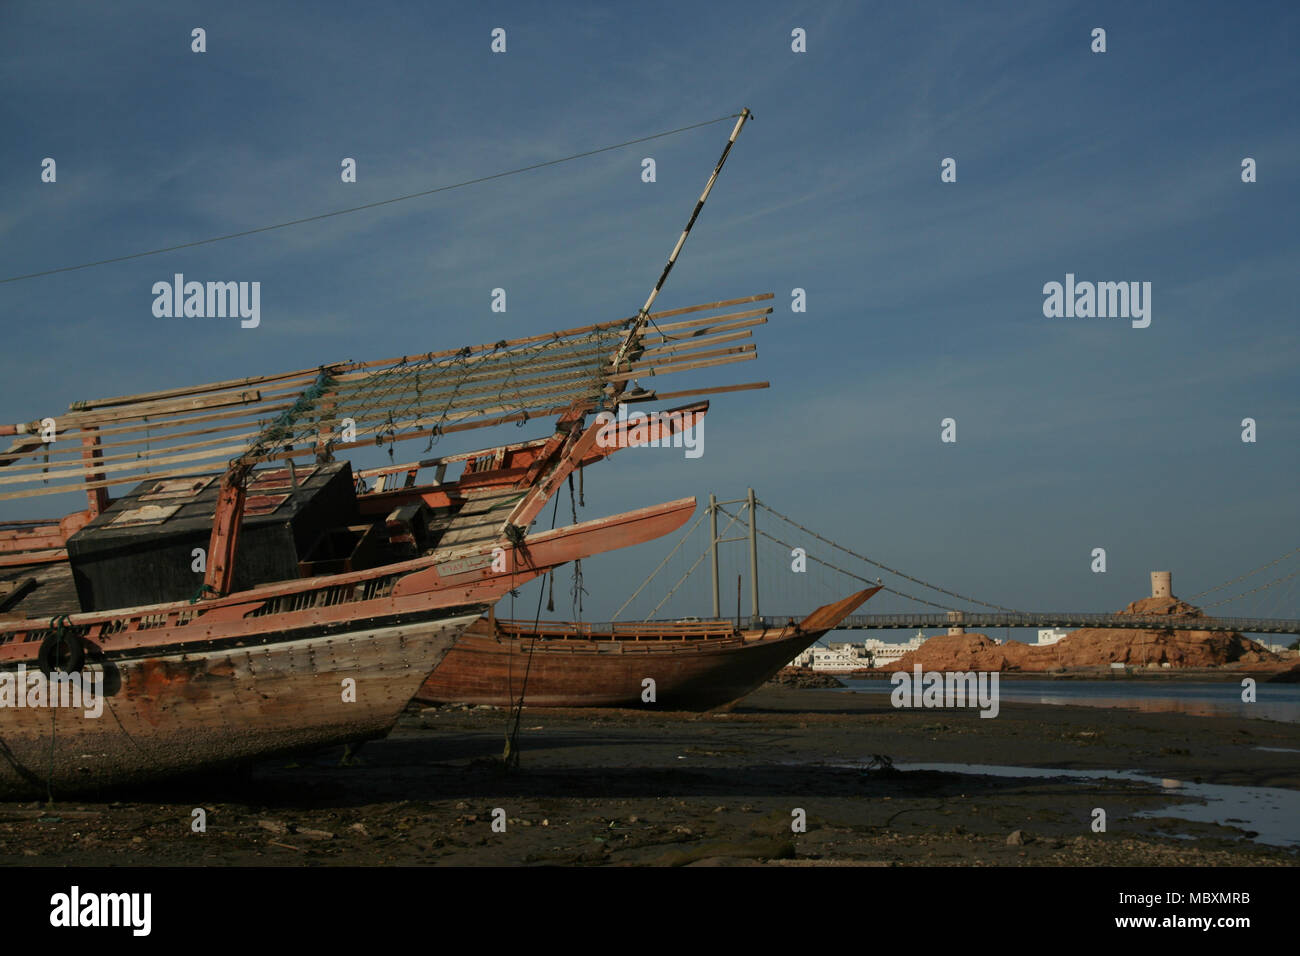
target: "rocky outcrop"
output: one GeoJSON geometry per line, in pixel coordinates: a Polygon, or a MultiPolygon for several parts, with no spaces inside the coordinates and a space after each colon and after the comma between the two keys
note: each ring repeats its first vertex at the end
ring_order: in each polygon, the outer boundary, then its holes
{"type": "MultiPolygon", "coordinates": [[[[1168,665],[1172,668],[1202,668],[1230,666],[1271,671],[1287,669],[1289,662],[1237,632],[1190,630],[1083,629],[1075,630],[1054,645],[1041,647],[1016,641],[999,643],[983,634],[942,635],[927,640],[918,650],[908,653],[891,666],[895,670],[909,670],[919,663],[923,670],[966,670],[1042,672],[1065,669],[1101,668],[1117,663],[1135,667],[1168,665]]],[[[1170,614],[1205,617],[1199,609],[1174,597],[1149,597],[1130,603],[1120,614],[1170,614]]]]}
{"type": "Polygon", "coordinates": [[[1036,670],[1040,668],[1025,666],[1031,661],[1027,652],[1035,649],[1020,642],[1008,642],[1000,644],[984,634],[967,633],[955,635],[942,635],[930,638],[919,648],[902,656],[889,667],[890,671],[910,670],[918,663],[924,671],[995,671],[1036,670]]]}

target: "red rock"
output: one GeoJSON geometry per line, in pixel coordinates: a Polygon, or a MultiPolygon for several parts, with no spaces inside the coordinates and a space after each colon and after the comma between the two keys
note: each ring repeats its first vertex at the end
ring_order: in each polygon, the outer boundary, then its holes
{"type": "MultiPolygon", "coordinates": [[[[941,635],[929,639],[917,650],[904,655],[893,664],[891,670],[910,670],[918,663],[924,671],[1014,671],[1037,672],[1082,668],[1104,668],[1115,662],[1136,667],[1169,664],[1170,668],[1237,667],[1268,672],[1289,670],[1291,663],[1237,632],[1218,632],[1195,630],[1143,630],[1086,628],[1075,630],[1055,644],[1042,647],[1012,640],[999,644],[984,634],[941,635]]],[[[1119,614],[1176,614],[1204,618],[1203,611],[1174,597],[1148,597],[1131,603],[1119,614]]]]}

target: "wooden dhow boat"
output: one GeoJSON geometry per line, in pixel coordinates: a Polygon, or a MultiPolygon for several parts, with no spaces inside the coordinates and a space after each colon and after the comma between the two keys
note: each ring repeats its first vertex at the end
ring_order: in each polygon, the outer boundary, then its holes
{"type": "MultiPolygon", "coordinates": [[[[73,404],[65,414],[0,427],[14,442],[0,457],[0,501],[83,491],[88,506],[57,520],[0,522],[0,795],[48,794],[122,784],[385,734],[459,633],[504,594],[563,563],[653,539],[681,527],[696,505],[689,498],[533,534],[528,529],[566,479],[631,441],[623,425],[609,424],[636,379],[751,360],[755,347],[738,343],[772,311],[764,295],[654,313],[650,310],[749,112],[743,111],[685,230],[643,308],[630,318],[526,338],[368,362],[352,362],[73,404]],[[558,415],[549,438],[354,472],[342,452],[422,438],[430,444],[459,431],[558,415]]],[[[655,417],[652,433],[663,438],[698,423],[708,404],[698,402],[655,417]]],[[[665,400],[767,386],[759,382],[667,393],[638,390],[637,400],[665,400]]]]}
{"type": "Polygon", "coordinates": [[[549,622],[538,623],[481,618],[464,630],[416,695],[418,701],[435,704],[456,703],[512,706],[520,701],[531,707],[606,707],[705,710],[726,705],[752,692],[880,590],[875,586],[819,608],[799,622],[790,621],[784,626],[740,629],[728,621],[626,623],[597,625],[549,622]]]}
{"type": "MultiPolygon", "coordinates": [[[[604,425],[583,420],[600,397],[603,361],[571,386],[585,393],[563,409],[551,437],[353,473],[336,452],[364,444],[366,433],[397,441],[508,414],[479,395],[451,397],[434,385],[439,373],[462,379],[463,359],[484,356],[477,368],[516,363],[514,382],[549,370],[523,361],[531,343],[512,342],[366,368],[344,363],[313,374],[295,397],[278,377],[217,384],[179,392],[82,403],[54,421],[56,441],[42,444],[32,469],[31,425],[0,460],[0,496],[85,486],[89,506],[58,521],[0,524],[0,795],[93,788],[384,734],[460,632],[512,589],[564,563],[671,534],[694,512],[691,498],[535,533],[528,529],[569,475],[628,445],[625,422],[605,446],[594,440],[604,425]],[[175,449],[236,416],[245,428],[287,404],[290,413],[255,431],[252,446],[221,475],[190,470],[209,449],[175,449]],[[419,364],[423,392],[419,406],[403,397],[405,416],[365,414],[378,379],[411,376],[419,364]],[[102,707],[49,706],[61,678],[78,679],[71,690],[102,694],[102,707]],[[348,443],[333,440],[343,417],[352,417],[358,436],[348,443]],[[108,499],[107,488],[134,482],[121,498],[108,499]]],[[[709,406],[699,401],[656,417],[649,434],[661,439],[699,423],[709,406]]],[[[708,342],[707,323],[690,320],[708,342]]]]}

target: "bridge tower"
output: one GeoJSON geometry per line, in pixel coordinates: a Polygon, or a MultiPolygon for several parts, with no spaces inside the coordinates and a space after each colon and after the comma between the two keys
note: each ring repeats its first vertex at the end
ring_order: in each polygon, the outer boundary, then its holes
{"type": "Polygon", "coordinates": [[[1171,572],[1167,571],[1154,571],[1150,573],[1151,583],[1151,596],[1154,598],[1165,598],[1172,597],[1171,584],[1171,572]]]}
{"type": "MultiPolygon", "coordinates": [[[[720,617],[721,605],[719,570],[718,544],[736,541],[747,541],[749,548],[749,568],[751,580],[751,624],[757,624],[760,620],[757,537],[757,508],[758,504],[754,490],[749,487],[746,498],[719,502],[714,494],[710,494],[708,514],[709,515],[712,589],[712,605],[714,618],[720,617]],[[748,533],[746,537],[720,538],[717,525],[719,505],[742,505],[741,514],[748,512],[748,533]]],[[[739,605],[736,613],[739,619],[739,605]]]]}

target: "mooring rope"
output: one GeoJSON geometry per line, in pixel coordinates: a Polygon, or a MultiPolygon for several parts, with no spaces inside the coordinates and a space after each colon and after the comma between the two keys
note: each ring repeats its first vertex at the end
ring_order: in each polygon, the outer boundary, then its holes
{"type": "MultiPolygon", "coordinates": [[[[50,662],[50,674],[46,675],[47,683],[54,672],[63,673],[61,663],[58,659],[66,632],[66,625],[70,624],[70,617],[65,614],[51,619],[50,626],[54,633],[53,652],[54,660],[50,662]]],[[[53,804],[54,800],[52,788],[56,753],[56,717],[58,709],[57,702],[47,699],[51,713],[51,736],[48,774],[46,784],[48,803],[53,804]]],[[[51,690],[47,685],[47,695],[51,690]]]]}
{"type": "MultiPolygon", "coordinates": [[[[573,565],[573,577],[571,602],[575,619],[581,623],[583,608],[582,596],[587,593],[583,585],[583,576],[581,558],[575,558],[573,565]]],[[[577,524],[577,519],[573,472],[571,470],[568,476],[568,484],[573,524],[577,524]]]]}
{"type": "MultiPolygon", "coordinates": [[[[516,768],[519,764],[518,738],[527,684],[533,655],[537,642],[537,632],[540,622],[542,599],[546,592],[544,580],[539,588],[538,606],[535,615],[534,629],[517,704],[514,708],[513,726],[507,733],[505,749],[503,755],[503,763],[508,768],[516,768]]],[[[555,495],[551,528],[554,530],[558,510],[559,496],[555,495]]],[[[512,718],[508,715],[506,727],[510,728],[512,718]]],[[[511,675],[508,679],[508,689],[513,680],[511,675]]],[[[513,616],[513,588],[512,590],[512,618],[513,616]]],[[[512,668],[508,668],[508,674],[512,674],[512,668]]],[[[508,650],[509,660],[513,659],[508,650]]]]}

